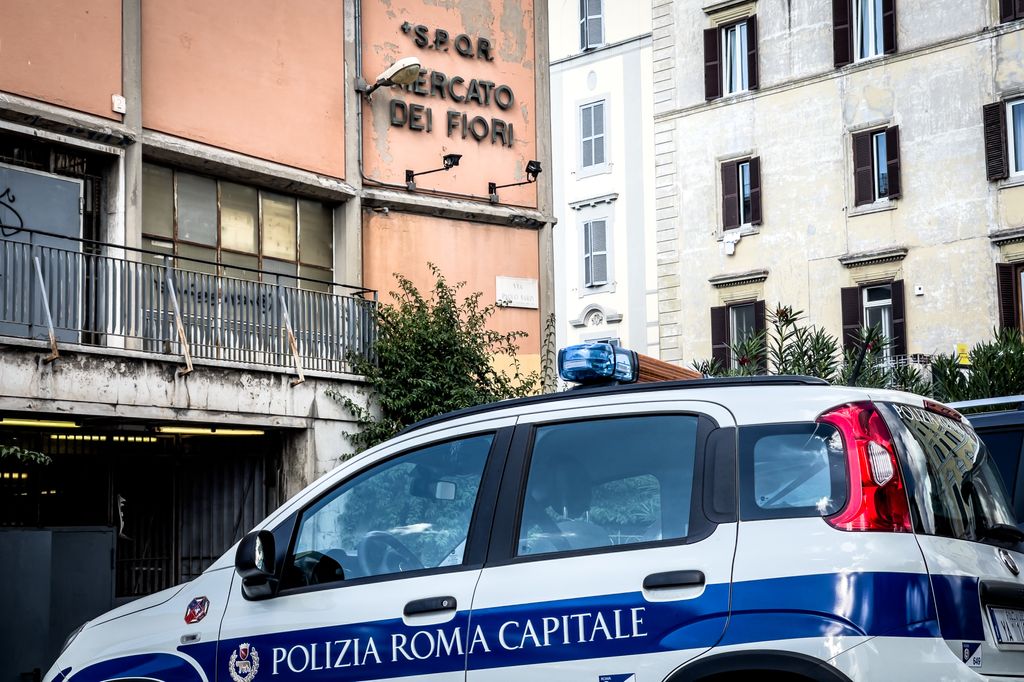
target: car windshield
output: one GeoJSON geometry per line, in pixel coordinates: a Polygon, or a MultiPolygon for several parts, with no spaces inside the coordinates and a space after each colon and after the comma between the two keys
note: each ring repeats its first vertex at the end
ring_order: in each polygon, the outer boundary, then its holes
{"type": "Polygon", "coordinates": [[[991,529],[1001,526],[1015,526],[1017,522],[997,468],[986,447],[971,426],[941,414],[914,406],[893,403],[878,405],[890,428],[901,458],[918,532],[966,540],[991,539],[991,529]]]}

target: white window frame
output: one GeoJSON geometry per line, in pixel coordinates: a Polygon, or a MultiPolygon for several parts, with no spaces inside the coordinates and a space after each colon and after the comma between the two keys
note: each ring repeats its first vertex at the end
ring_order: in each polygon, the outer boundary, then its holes
{"type": "MultiPolygon", "coordinates": [[[[579,105],[578,110],[579,136],[579,168],[582,173],[592,173],[599,172],[607,168],[609,162],[608,155],[608,100],[602,97],[579,105]],[[584,136],[583,127],[583,118],[585,110],[592,110],[600,104],[601,108],[602,133],[598,134],[594,133],[592,124],[592,133],[590,137],[584,136]],[[587,141],[592,141],[595,150],[599,139],[601,147],[603,160],[599,163],[593,162],[589,165],[584,165],[584,146],[587,141]]],[[[592,162],[596,155],[592,154],[592,162]]]]}
{"type": "Polygon", "coordinates": [[[611,280],[611,261],[609,252],[610,234],[610,220],[606,217],[594,217],[582,222],[583,284],[586,290],[596,290],[607,286],[611,280]],[[593,249],[593,239],[589,232],[592,228],[591,226],[597,222],[602,222],[604,226],[604,240],[605,248],[601,252],[593,249]],[[596,254],[605,256],[605,281],[595,281],[593,277],[593,258],[596,254]],[[589,241],[590,247],[588,251],[587,245],[589,241]]]}
{"type": "Polygon", "coordinates": [[[745,200],[749,195],[745,195],[744,191],[745,187],[744,182],[744,169],[746,169],[747,182],[747,186],[750,187],[750,160],[748,160],[737,163],[737,175],[738,191],[737,196],[738,204],[738,213],[740,220],[739,228],[747,227],[751,227],[751,217],[744,207],[745,200]]]}
{"type": "Polygon", "coordinates": [[[722,81],[722,95],[726,96],[746,92],[749,88],[748,57],[749,45],[748,41],[749,37],[746,20],[722,27],[720,40],[722,52],[721,59],[722,81]],[[736,87],[730,88],[730,81],[740,83],[736,87]],[[735,37],[730,41],[730,35],[735,37]]]}
{"type": "Polygon", "coordinates": [[[868,328],[868,309],[882,308],[882,330],[887,343],[883,355],[884,360],[891,360],[893,351],[891,346],[894,336],[893,313],[892,283],[863,286],[861,292],[863,324],[868,328]],[[868,290],[888,286],[890,290],[888,299],[868,302],[868,290]]]}
{"type": "Polygon", "coordinates": [[[882,5],[881,0],[853,0],[854,46],[854,61],[858,62],[873,59],[884,55],[886,47],[884,43],[884,31],[882,23],[882,5]],[[868,44],[873,47],[877,46],[878,51],[862,55],[861,51],[862,37],[866,27],[867,31],[868,44]],[[863,7],[866,7],[868,17],[866,22],[861,21],[863,7]]]}
{"type": "Polygon", "coordinates": [[[879,154],[878,141],[880,137],[886,146],[886,153],[888,143],[887,134],[887,130],[885,129],[872,133],[871,137],[873,166],[873,184],[875,201],[879,201],[888,197],[888,158],[880,158],[879,154]],[[885,168],[887,180],[886,194],[882,195],[879,180],[883,168],[885,168]]]}
{"type": "Polygon", "coordinates": [[[1006,101],[1005,106],[1006,133],[1007,137],[1008,169],[1010,177],[1024,177],[1024,165],[1018,169],[1015,164],[1018,145],[1024,145],[1024,140],[1017,140],[1014,131],[1013,109],[1020,106],[1024,117],[1024,97],[1006,101]]]}
{"type": "Polygon", "coordinates": [[[731,369],[739,369],[739,360],[734,352],[732,352],[732,348],[744,341],[746,337],[739,339],[736,321],[736,310],[743,308],[750,308],[755,317],[755,328],[756,326],[756,301],[748,301],[748,302],[732,304],[727,307],[728,314],[730,353],[729,352],[731,369]]]}
{"type": "Polygon", "coordinates": [[[580,49],[585,51],[604,45],[603,0],[596,0],[599,6],[596,14],[590,13],[591,5],[595,0],[580,0],[580,20],[581,34],[586,37],[582,42],[580,49]],[[591,20],[597,20],[600,30],[600,34],[595,41],[590,30],[591,20]]]}

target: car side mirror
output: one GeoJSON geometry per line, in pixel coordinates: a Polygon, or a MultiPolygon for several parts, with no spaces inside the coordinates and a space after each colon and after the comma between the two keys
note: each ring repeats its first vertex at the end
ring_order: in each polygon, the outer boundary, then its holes
{"type": "Polygon", "coordinates": [[[246,598],[254,600],[268,598],[274,595],[277,588],[275,543],[273,534],[266,530],[250,532],[240,542],[236,551],[235,568],[241,579],[243,593],[246,598]]]}

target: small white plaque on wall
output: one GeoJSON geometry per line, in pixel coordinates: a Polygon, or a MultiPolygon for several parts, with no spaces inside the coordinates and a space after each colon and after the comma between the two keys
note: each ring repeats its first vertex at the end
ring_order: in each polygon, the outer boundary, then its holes
{"type": "Polygon", "coordinates": [[[535,309],[539,308],[538,280],[529,278],[521,278],[501,276],[496,276],[496,303],[510,307],[535,309]]]}

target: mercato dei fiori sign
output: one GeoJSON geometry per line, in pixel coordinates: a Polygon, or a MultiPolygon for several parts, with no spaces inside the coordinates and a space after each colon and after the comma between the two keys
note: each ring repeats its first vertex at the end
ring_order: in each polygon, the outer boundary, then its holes
{"type": "MultiPolygon", "coordinates": [[[[441,71],[421,69],[418,80],[403,88],[408,92],[423,97],[448,101],[465,108],[448,108],[443,120],[435,122],[433,106],[392,99],[390,103],[390,125],[420,132],[431,133],[436,125],[443,125],[448,137],[474,140],[509,147],[514,144],[514,125],[504,119],[488,114],[509,111],[515,105],[516,99],[513,89],[509,85],[482,79],[446,74],[441,71]],[[477,113],[478,108],[484,110],[483,114],[477,113]]],[[[453,51],[468,61],[493,62],[494,43],[485,38],[475,38],[463,33],[453,36],[446,30],[439,28],[433,30],[423,25],[414,25],[406,22],[400,27],[418,48],[444,52],[453,51]]]]}

